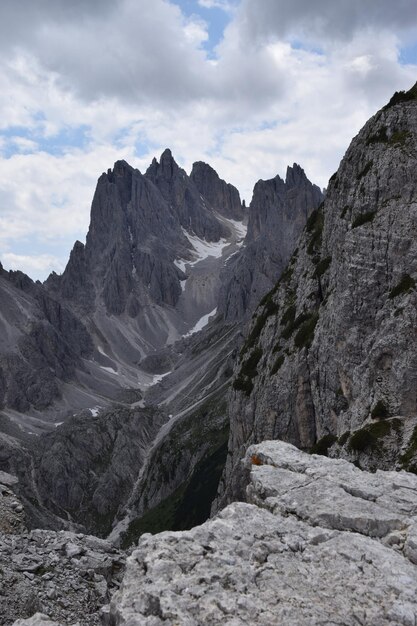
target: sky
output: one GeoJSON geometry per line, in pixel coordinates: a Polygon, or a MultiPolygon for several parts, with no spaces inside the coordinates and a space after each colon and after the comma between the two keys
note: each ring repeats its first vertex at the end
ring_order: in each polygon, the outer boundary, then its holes
{"type": "Polygon", "coordinates": [[[75,240],[85,241],[92,198],[98,176],[120,158],[144,172],[151,160],[169,146],[177,162],[189,172],[195,160],[208,161],[225,180],[235,185],[249,204],[255,181],[285,175],[287,165],[299,162],[312,182],[325,187],[351,141],[369,117],[385,104],[396,90],[407,90],[417,81],[417,13],[415,0],[254,0],[38,0],[0,0],[0,260],[6,269],[21,269],[35,279],[44,280],[51,271],[62,273],[75,240]]]}

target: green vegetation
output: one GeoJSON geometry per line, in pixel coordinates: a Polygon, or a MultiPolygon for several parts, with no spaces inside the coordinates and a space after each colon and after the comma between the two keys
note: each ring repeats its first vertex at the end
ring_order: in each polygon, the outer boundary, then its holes
{"type": "Polygon", "coordinates": [[[351,431],[346,431],[339,437],[338,441],[338,445],[343,446],[345,445],[349,438],[351,433],[349,432],[351,431]]]}
{"type": "Polygon", "coordinates": [[[417,425],[414,429],[409,442],[408,447],[404,454],[400,457],[400,461],[402,468],[406,470],[417,474],[417,425]]]}
{"type": "Polygon", "coordinates": [[[368,211],[370,212],[363,213],[356,217],[352,224],[352,228],[355,228],[373,220],[376,214],[376,211],[368,211]]]}
{"type": "Polygon", "coordinates": [[[246,352],[256,344],[264,326],[268,318],[269,317],[279,312],[279,308],[272,298],[273,290],[267,294],[263,300],[263,309],[261,313],[255,317],[255,322],[241,350],[241,357],[243,357],[246,352]]]}
{"type": "Polygon", "coordinates": [[[343,209],[342,210],[341,214],[341,218],[344,219],[346,215],[346,213],[350,210],[350,206],[349,205],[345,205],[343,209]]]}
{"type": "Polygon", "coordinates": [[[382,400],[378,400],[378,401],[374,407],[371,412],[371,418],[374,419],[385,419],[390,416],[389,415],[389,410],[384,401],[382,400]]]}
{"type": "Polygon", "coordinates": [[[310,216],[307,222],[306,229],[310,236],[309,245],[308,243],[307,251],[310,256],[312,256],[317,253],[322,243],[322,235],[324,223],[323,204],[321,204],[310,216]]]}
{"type": "Polygon", "coordinates": [[[385,126],[379,129],[375,134],[369,136],[367,140],[366,141],[366,145],[370,145],[378,143],[384,143],[388,142],[387,129],[385,126]]]}
{"type": "Polygon", "coordinates": [[[281,325],[285,326],[285,325],[289,323],[293,323],[295,319],[296,310],[296,306],[293,304],[286,309],[281,319],[281,325]]]}
{"type": "Polygon", "coordinates": [[[285,359],[284,355],[280,355],[276,360],[273,365],[271,369],[271,375],[275,375],[279,370],[283,364],[285,360],[285,359]]]}
{"type": "Polygon", "coordinates": [[[408,102],[413,100],[417,100],[417,83],[407,92],[403,91],[395,92],[394,94],[388,103],[384,108],[385,110],[391,107],[401,103],[408,102]]]}
{"type": "Polygon", "coordinates": [[[360,180],[368,174],[368,173],[371,169],[373,165],[373,160],[370,160],[359,173],[357,176],[357,179],[360,180]]]}
{"type": "Polygon", "coordinates": [[[248,396],[250,395],[253,389],[253,384],[252,379],[258,375],[258,372],[256,368],[263,354],[261,348],[257,347],[252,352],[248,358],[243,362],[239,373],[233,384],[233,388],[239,391],[243,391],[248,396]]]}
{"type": "Polygon", "coordinates": [[[414,279],[408,274],[404,274],[397,285],[391,290],[389,294],[389,298],[392,299],[415,288],[416,284],[414,279]]]}
{"type": "Polygon", "coordinates": [[[290,320],[287,325],[283,330],[281,334],[284,339],[289,339],[295,330],[296,330],[306,321],[311,317],[311,313],[301,313],[296,319],[292,321],[290,320]]]}
{"type": "Polygon", "coordinates": [[[263,353],[261,348],[257,346],[252,352],[248,358],[242,364],[240,373],[245,376],[252,378],[257,376],[258,372],[257,372],[256,368],[261,358],[263,353]]]}
{"type": "Polygon", "coordinates": [[[304,347],[308,348],[311,344],[314,338],[315,327],[316,327],[319,318],[318,311],[314,313],[310,314],[308,319],[303,323],[299,330],[294,339],[294,345],[300,349],[304,347]]]}
{"type": "Polygon", "coordinates": [[[398,144],[399,145],[404,145],[407,139],[411,137],[411,133],[409,131],[406,130],[402,131],[395,131],[389,141],[390,144],[394,145],[398,144]]]}
{"type": "Polygon", "coordinates": [[[379,446],[379,440],[387,436],[391,430],[391,425],[389,421],[381,421],[367,426],[362,429],[355,431],[350,438],[349,443],[349,447],[353,450],[359,452],[363,451],[368,448],[376,450],[379,446]]]}
{"type": "Polygon", "coordinates": [[[155,507],[146,512],[143,516],[132,521],[122,537],[122,548],[125,549],[137,541],[142,534],[148,532],[154,534],[167,530],[182,530],[189,529],[204,522],[209,517],[211,503],[215,497],[218,485],[227,455],[227,442],[224,442],[218,449],[198,463],[191,478],[155,507]]]}
{"type": "Polygon", "coordinates": [[[310,452],[312,454],[317,454],[325,456],[329,455],[328,454],[328,449],[337,441],[337,437],[331,434],[327,434],[317,441],[311,449],[310,452]]]}
{"type": "Polygon", "coordinates": [[[318,278],[324,274],[327,270],[331,264],[332,258],[333,257],[329,256],[325,258],[321,260],[320,260],[316,267],[315,271],[313,275],[314,278],[318,278]]]}

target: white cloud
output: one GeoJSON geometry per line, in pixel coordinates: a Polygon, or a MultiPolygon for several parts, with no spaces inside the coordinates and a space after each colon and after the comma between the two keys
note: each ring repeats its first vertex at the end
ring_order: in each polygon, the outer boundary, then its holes
{"type": "Polygon", "coordinates": [[[43,278],[47,274],[54,270],[58,270],[62,271],[64,267],[62,260],[57,257],[47,254],[42,254],[37,256],[21,255],[10,253],[4,253],[2,261],[4,268],[8,270],[20,270],[27,274],[34,279],[43,278]]]}
{"type": "Polygon", "coordinates": [[[235,9],[236,5],[226,0],[197,0],[197,4],[202,7],[208,9],[217,8],[229,12],[235,9]]]}

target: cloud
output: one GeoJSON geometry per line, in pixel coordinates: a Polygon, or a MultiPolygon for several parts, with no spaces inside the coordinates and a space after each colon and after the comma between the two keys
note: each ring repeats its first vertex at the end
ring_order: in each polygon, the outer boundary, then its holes
{"type": "Polygon", "coordinates": [[[12,253],[4,253],[2,260],[4,268],[9,270],[19,270],[29,275],[34,279],[42,278],[50,273],[54,270],[63,271],[64,265],[58,257],[47,254],[42,254],[37,256],[31,255],[20,255],[12,253]]]}
{"type": "Polygon", "coordinates": [[[197,4],[201,7],[207,9],[211,9],[215,8],[220,9],[227,12],[230,12],[234,10],[236,6],[236,4],[230,1],[226,0],[197,0],[197,4]]]}
{"type": "Polygon", "coordinates": [[[388,32],[401,32],[416,31],[416,6],[414,0],[398,0],[394,3],[390,0],[317,0],[266,0],[259,2],[255,0],[243,0],[240,19],[245,35],[262,41],[268,36],[276,36],[301,35],[308,40],[312,39],[321,42],[351,39],[358,32],[371,29],[377,31],[382,29],[388,32]]]}

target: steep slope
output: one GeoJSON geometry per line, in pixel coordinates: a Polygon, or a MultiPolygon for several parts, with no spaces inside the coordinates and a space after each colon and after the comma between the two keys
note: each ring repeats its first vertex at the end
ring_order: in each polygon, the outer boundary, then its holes
{"type": "Polygon", "coordinates": [[[417,365],[416,335],[417,221],[417,183],[415,175],[417,148],[417,86],[407,94],[397,96],[371,119],[352,142],[336,174],[331,178],[325,201],[310,217],[298,249],[276,287],[264,298],[256,313],[236,371],[230,403],[231,429],[227,467],[220,491],[220,504],[236,496],[239,490],[232,476],[247,445],[268,438],[284,439],[306,450],[318,442],[323,449],[349,457],[366,467],[415,467],[415,434],[417,365]]]}
{"type": "Polygon", "coordinates": [[[223,272],[218,312],[229,322],[242,319],[251,314],[261,299],[272,287],[278,279],[294,250],[309,215],[323,201],[323,196],[319,188],[308,180],[303,169],[295,163],[292,168],[288,166],[285,181],[278,176],[270,180],[259,180],[255,186],[249,210],[248,228],[242,249],[231,258],[223,272]]]}
{"type": "Polygon", "coordinates": [[[32,417],[27,416],[26,428],[35,430],[42,425],[45,410],[55,401],[61,397],[62,385],[73,378],[77,369],[83,369],[83,359],[89,357],[93,350],[93,343],[85,327],[69,308],[52,298],[42,286],[20,272],[6,272],[0,264],[0,408],[7,409],[9,415],[13,415],[21,426],[25,426],[24,419],[19,420],[19,415],[30,413],[32,417]]]}
{"type": "Polygon", "coordinates": [[[190,178],[200,193],[213,209],[219,211],[225,217],[237,221],[242,221],[245,216],[245,210],[241,202],[239,194],[235,187],[221,179],[213,168],[209,165],[200,161],[193,164],[190,178]]]}

